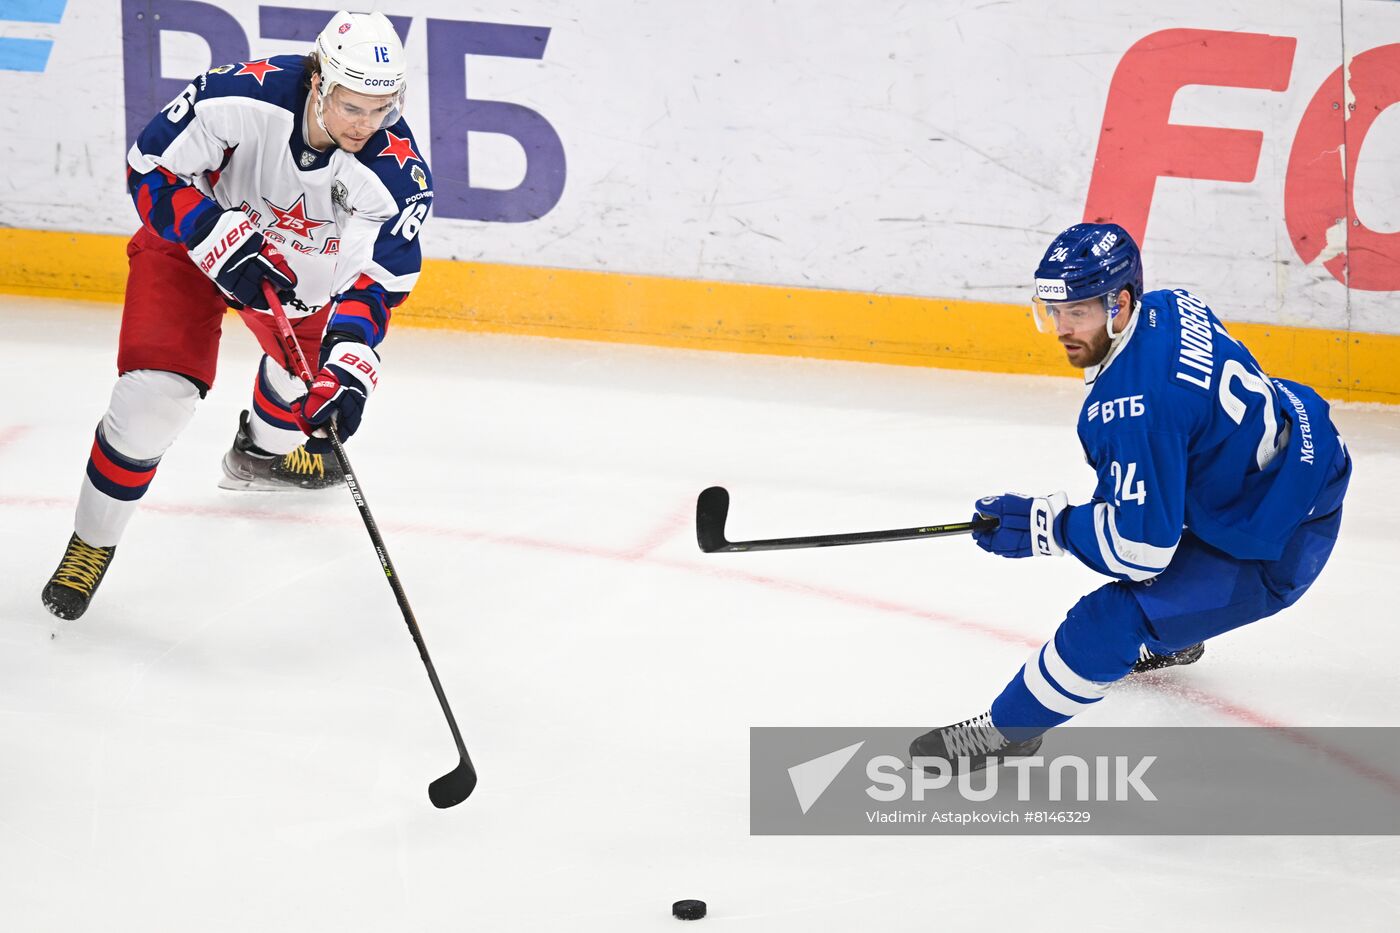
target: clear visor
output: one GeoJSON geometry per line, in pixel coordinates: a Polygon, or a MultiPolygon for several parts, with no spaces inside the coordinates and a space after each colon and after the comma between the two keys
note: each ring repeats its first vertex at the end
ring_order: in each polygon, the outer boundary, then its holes
{"type": "Polygon", "coordinates": [[[372,96],[353,92],[340,85],[333,85],[322,99],[323,116],[333,117],[336,123],[349,128],[360,135],[366,135],[395,124],[400,119],[403,97],[402,90],[392,95],[372,96]]]}
{"type": "Polygon", "coordinates": [[[1037,294],[1032,297],[1033,320],[1039,332],[1053,334],[1058,332],[1061,320],[1070,331],[1079,331],[1088,326],[1106,326],[1112,299],[1109,294],[1075,301],[1049,302],[1037,294]]]}

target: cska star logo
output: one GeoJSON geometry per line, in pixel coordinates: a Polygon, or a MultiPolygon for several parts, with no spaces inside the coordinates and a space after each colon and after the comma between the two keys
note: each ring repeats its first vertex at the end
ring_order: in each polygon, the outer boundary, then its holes
{"type": "Polygon", "coordinates": [[[328,225],[332,222],[313,219],[306,216],[304,200],[306,195],[303,192],[289,208],[284,209],[267,200],[268,205],[277,218],[271,229],[285,230],[296,236],[314,241],[314,231],[319,227],[328,225]]]}
{"type": "Polygon", "coordinates": [[[264,84],[264,79],[268,73],[284,70],[280,67],[272,65],[268,59],[256,61],[240,63],[240,68],[233,76],[250,75],[255,77],[260,85],[264,84]]]}
{"type": "Polygon", "coordinates": [[[386,131],[390,142],[379,154],[379,156],[391,156],[395,158],[400,168],[404,167],[408,161],[423,161],[413,149],[411,139],[407,137],[398,137],[394,133],[386,131]]]}

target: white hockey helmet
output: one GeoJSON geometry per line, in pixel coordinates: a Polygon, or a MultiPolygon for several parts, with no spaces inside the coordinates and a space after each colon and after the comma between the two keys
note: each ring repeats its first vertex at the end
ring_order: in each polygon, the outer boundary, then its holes
{"type": "MultiPolygon", "coordinates": [[[[393,106],[380,127],[393,125],[399,118],[402,108],[406,83],[406,59],[402,44],[390,21],[383,13],[351,13],[340,10],[317,36],[315,48],[321,75],[320,96],[323,101],[337,85],[358,94],[393,97],[393,106]]],[[[320,102],[318,102],[316,117],[324,131],[320,102]]]]}

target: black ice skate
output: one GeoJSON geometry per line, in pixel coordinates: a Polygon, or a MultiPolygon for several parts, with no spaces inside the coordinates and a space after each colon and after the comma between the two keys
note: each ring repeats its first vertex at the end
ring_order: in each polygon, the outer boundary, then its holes
{"type": "Polygon", "coordinates": [[[43,605],[52,613],[65,620],[75,620],[84,614],[114,555],[115,547],[95,547],[88,544],[75,533],[71,537],[62,560],[42,592],[43,605]]]}
{"type": "Polygon", "coordinates": [[[980,770],[1003,758],[1033,755],[1040,748],[1043,736],[1038,735],[1020,742],[1011,742],[992,723],[988,712],[958,724],[935,729],[914,740],[910,747],[911,758],[920,756],[941,758],[949,762],[954,774],[962,770],[961,758],[967,758],[968,770],[980,770]]]}
{"type": "Polygon", "coordinates": [[[1141,646],[1139,659],[1135,664],[1130,673],[1134,674],[1161,669],[1172,666],[1191,664],[1197,662],[1204,654],[1204,643],[1197,643],[1177,652],[1168,654],[1156,654],[1149,650],[1145,645],[1141,646]]]}
{"type": "Polygon", "coordinates": [[[307,452],[303,444],[283,457],[267,453],[253,444],[248,427],[249,412],[245,409],[240,415],[239,427],[232,446],[222,460],[223,477],[218,484],[221,488],[236,490],[280,491],[300,489],[320,489],[342,484],[344,476],[335,458],[307,452]]]}

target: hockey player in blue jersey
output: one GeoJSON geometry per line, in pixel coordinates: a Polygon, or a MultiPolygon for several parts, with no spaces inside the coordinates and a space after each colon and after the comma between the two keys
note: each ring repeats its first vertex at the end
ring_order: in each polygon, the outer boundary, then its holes
{"type": "Polygon", "coordinates": [[[217,66],[194,80],[147,125],[127,155],[127,185],[142,224],[126,248],[130,262],[117,359],[118,379],[93,439],[68,547],[41,596],[48,610],[67,620],[82,616],[110,565],[116,546],[164,456],[214,382],[219,338],[228,307],[236,308],[265,351],[253,379],[252,398],[222,464],[221,487],[232,489],[319,489],[343,481],[325,433],[333,415],[342,440],[355,433],[380,374],[379,348],[394,308],[406,298],[421,272],[419,234],[432,202],[431,174],[401,113],[407,64],[401,43],[385,15],[339,13],[323,28],[311,53],[217,66]],[[309,394],[289,368],[262,290],[267,283],[280,292],[303,354],[321,367],[309,394]]]}
{"type": "Polygon", "coordinates": [[[1070,506],[1063,491],[1041,496],[1002,494],[977,500],[976,514],[999,518],[999,526],[974,535],[978,547],[1007,558],[1072,556],[1112,580],[1074,605],[1051,639],[1035,651],[983,714],[961,723],[932,730],[911,743],[911,755],[943,758],[955,768],[979,768],[1001,758],[1035,753],[1045,732],[1102,701],[1114,683],[1137,671],[1193,662],[1201,657],[1205,640],[1269,616],[1297,601],[1319,575],[1336,540],[1352,464],[1323,400],[1307,385],[1269,377],[1201,299],[1182,289],[1144,292],[1140,252],[1124,228],[1110,224],[1079,224],[1054,239],[1035,273],[1036,325],[1054,330],[1072,365],[1083,370],[1088,391],[1078,419],[1078,438],[1098,480],[1089,502],[1070,506]]]}

